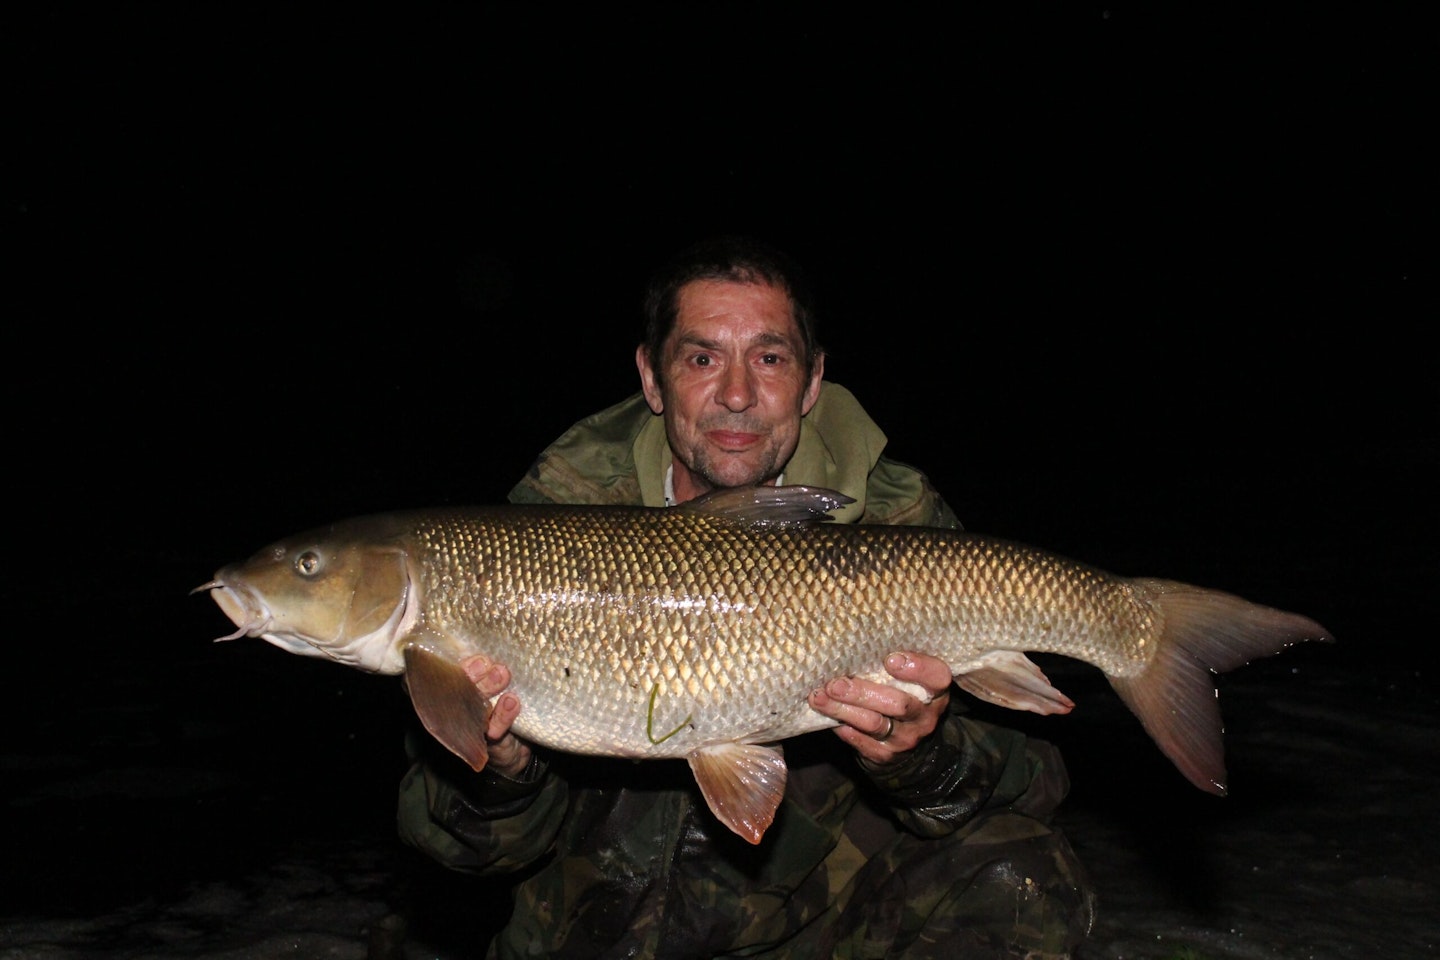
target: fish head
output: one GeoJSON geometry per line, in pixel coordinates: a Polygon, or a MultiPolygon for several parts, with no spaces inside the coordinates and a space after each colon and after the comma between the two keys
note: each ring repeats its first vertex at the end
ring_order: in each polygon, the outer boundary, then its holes
{"type": "Polygon", "coordinates": [[[288,538],[265,547],[245,561],[225,566],[195,592],[209,590],[217,605],[239,629],[221,641],[247,636],[260,638],[293,654],[328,658],[368,672],[398,674],[404,669],[402,644],[419,617],[418,584],[403,539],[367,536],[364,531],[337,526],[288,538]]]}

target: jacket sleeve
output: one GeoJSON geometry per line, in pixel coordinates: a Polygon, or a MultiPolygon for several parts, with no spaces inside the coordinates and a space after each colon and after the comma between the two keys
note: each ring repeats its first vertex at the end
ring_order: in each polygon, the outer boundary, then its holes
{"type": "Polygon", "coordinates": [[[1059,757],[1047,744],[1031,741],[1023,733],[964,716],[962,706],[952,704],[951,710],[933,734],[912,751],[892,764],[877,764],[861,759],[860,764],[903,826],[922,837],[939,837],[953,832],[985,809],[1008,806],[1047,815],[1068,789],[1068,778],[1059,757]]]}
{"type": "Polygon", "coordinates": [[[549,853],[568,805],[568,786],[550,771],[537,752],[528,768],[515,779],[485,769],[477,773],[433,745],[424,734],[411,732],[405,744],[413,763],[400,785],[397,824],[401,840],[451,869],[478,874],[500,874],[519,870],[549,853]]]}

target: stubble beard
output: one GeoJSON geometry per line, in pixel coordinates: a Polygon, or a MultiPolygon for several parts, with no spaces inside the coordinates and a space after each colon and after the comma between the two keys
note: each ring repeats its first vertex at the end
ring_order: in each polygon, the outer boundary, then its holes
{"type": "Polygon", "coordinates": [[[720,430],[755,433],[763,437],[763,448],[758,452],[760,460],[752,460],[750,454],[739,457],[733,457],[713,451],[703,442],[695,443],[687,465],[692,475],[711,489],[754,486],[774,479],[780,473],[779,452],[774,435],[764,425],[741,418],[715,416],[696,422],[697,434],[703,438],[709,431],[720,430]]]}
{"type": "Polygon", "coordinates": [[[770,448],[759,463],[718,462],[709,455],[708,451],[696,451],[693,462],[687,465],[692,475],[700,480],[711,489],[744,487],[758,485],[771,480],[778,475],[776,452],[770,448]]]}

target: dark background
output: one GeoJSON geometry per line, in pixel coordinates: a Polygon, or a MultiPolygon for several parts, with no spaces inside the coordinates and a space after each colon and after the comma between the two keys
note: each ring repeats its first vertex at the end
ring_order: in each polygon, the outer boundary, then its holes
{"type": "Polygon", "coordinates": [[[222,557],[305,523],[360,509],[499,498],[545,443],[579,417],[633,390],[638,289],[648,269],[686,241],[718,231],[755,232],[791,250],[817,275],[833,379],[851,385],[893,438],[891,453],[927,468],[972,527],[1106,551],[1099,529],[1074,538],[1058,527],[1126,519],[1144,529],[1206,510],[1208,537],[1229,536],[1282,509],[1311,531],[1409,507],[1415,473],[1434,464],[1436,394],[1423,323],[1433,318],[1435,188],[1426,121],[1434,104],[1433,35],[1350,4],[1145,15],[1124,8],[1039,4],[1002,18],[906,14],[851,19],[816,7],[737,6],[707,18],[657,6],[578,16],[512,6],[430,7],[402,16],[141,5],[105,12],[61,5],[11,31],[20,121],[6,215],[19,242],[10,388],[15,477],[25,492],[155,534],[159,524],[222,557]]]}
{"type": "Polygon", "coordinates": [[[71,883],[95,855],[155,882],[132,855],[213,831],[217,805],[241,837],[256,817],[299,833],[347,829],[338,806],[386,830],[400,761],[395,686],[252,644],[210,645],[229,625],[193,587],[273,538],[356,512],[501,499],[539,450],[575,420],[632,392],[639,289],[648,270],[684,243],[722,230],[760,234],[808,265],[821,294],[829,377],[852,388],[891,437],[890,454],[925,468],[971,529],[1023,539],[1121,572],[1192,580],[1314,615],[1343,641],[1326,653],[1354,666],[1429,660],[1436,612],[1436,442],[1434,32],[1362,4],[1173,7],[1163,16],[1122,5],[1017,4],[1005,12],[902,8],[856,16],[830,6],[729,5],[702,15],[642,4],[586,13],[518,5],[428,6],[384,16],[343,6],[57,5],[6,18],[12,115],[4,203],[10,254],[6,439],[12,526],[3,596],[13,619],[4,671],[7,749],[35,769],[55,755],[94,769],[147,750],[187,769],[219,762],[236,788],[178,805],[52,810],[15,849],[62,849],[60,878],[27,891],[104,899],[114,887],[71,883]],[[197,748],[194,730],[224,730],[197,748]]]}

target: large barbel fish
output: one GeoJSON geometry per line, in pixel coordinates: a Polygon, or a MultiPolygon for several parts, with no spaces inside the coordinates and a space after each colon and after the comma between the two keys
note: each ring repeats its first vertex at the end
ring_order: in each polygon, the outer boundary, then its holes
{"type": "Polygon", "coordinates": [[[603,506],[503,506],[400,512],[353,519],[276,542],[202,585],[239,629],[228,637],[257,636],[293,653],[324,657],[367,671],[405,675],[412,702],[428,731],[478,771],[487,761],[485,726],[489,708],[458,662],[480,652],[509,667],[523,708],[512,729],[523,738],[562,751],[639,759],[685,757],[716,817],[751,843],[759,843],[782,798],[787,773],[779,741],[835,724],[806,705],[809,691],[844,674],[898,684],[881,665],[897,649],[927,653],[945,660],[962,689],[1006,706],[1043,713],[1067,712],[1073,705],[1024,654],[1038,650],[1077,658],[1101,669],[1162,750],[1194,785],[1217,794],[1225,791],[1222,727],[1212,675],[1305,640],[1331,638],[1317,622],[1220,592],[1167,580],[1120,577],[1028,546],[984,536],[932,528],[824,523],[849,497],[806,486],[723,490],[673,509],[603,506]]]}

